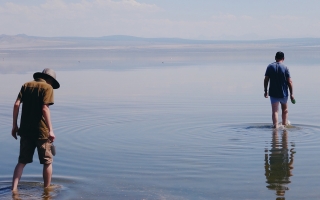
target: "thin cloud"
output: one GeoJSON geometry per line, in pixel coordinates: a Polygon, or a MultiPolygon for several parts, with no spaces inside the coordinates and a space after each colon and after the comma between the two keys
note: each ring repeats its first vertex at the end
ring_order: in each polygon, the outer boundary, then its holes
{"type": "Polygon", "coordinates": [[[246,15],[242,15],[238,16],[231,14],[218,14],[220,15],[215,15],[211,17],[214,20],[234,20],[232,21],[237,20],[250,20],[254,19],[250,16],[246,15]]]}
{"type": "Polygon", "coordinates": [[[250,16],[246,15],[244,15],[240,16],[241,19],[246,20],[253,20],[254,18],[250,16]]]}
{"type": "Polygon", "coordinates": [[[290,15],[271,15],[270,17],[271,19],[282,20],[299,20],[303,19],[302,17],[290,15]]]}
{"type": "Polygon", "coordinates": [[[212,16],[212,19],[215,20],[235,20],[238,18],[234,15],[230,14],[218,14],[220,15],[216,15],[212,16]]]}
{"type": "Polygon", "coordinates": [[[62,15],[69,16],[70,13],[74,17],[93,12],[98,11],[111,12],[115,13],[116,12],[156,12],[160,10],[160,8],[153,4],[140,3],[134,0],[121,0],[123,1],[104,0],[86,1],[84,0],[78,3],[67,3],[62,0],[47,0],[46,2],[40,5],[36,6],[28,6],[20,4],[9,2],[0,7],[0,14],[17,14],[21,16],[27,17],[31,14],[40,16],[53,14],[57,17],[62,15]]]}

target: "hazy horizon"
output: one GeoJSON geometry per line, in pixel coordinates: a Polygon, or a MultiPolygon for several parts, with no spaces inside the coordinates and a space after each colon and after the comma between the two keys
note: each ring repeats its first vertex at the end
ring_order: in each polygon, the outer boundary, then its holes
{"type": "Polygon", "coordinates": [[[13,1],[0,0],[0,18],[5,20],[0,20],[0,34],[15,35],[23,33],[29,35],[49,37],[68,37],[72,36],[83,37],[99,37],[109,35],[130,35],[149,38],[177,38],[211,40],[260,40],[280,38],[295,38],[320,37],[320,32],[319,28],[320,20],[318,9],[320,2],[313,0],[307,0],[303,2],[286,0],[280,1],[253,1],[249,0],[235,1],[201,0],[197,1],[141,0],[49,0],[43,1],[39,0],[31,1],[11,0],[13,1]]]}
{"type": "Polygon", "coordinates": [[[110,38],[117,39],[146,39],[150,40],[155,39],[167,39],[171,40],[192,41],[202,41],[223,42],[252,42],[267,41],[288,40],[305,40],[320,39],[320,35],[319,37],[277,37],[273,38],[257,39],[210,39],[204,39],[194,38],[194,39],[179,37],[147,37],[132,35],[127,35],[123,34],[113,35],[91,36],[78,36],[74,35],[66,36],[68,35],[55,36],[33,35],[26,34],[24,33],[12,34],[8,34],[0,33],[0,37],[8,36],[11,37],[23,37],[44,38],[48,38],[46,39],[54,38],[69,39],[67,38],[80,39],[112,39],[110,38]]]}

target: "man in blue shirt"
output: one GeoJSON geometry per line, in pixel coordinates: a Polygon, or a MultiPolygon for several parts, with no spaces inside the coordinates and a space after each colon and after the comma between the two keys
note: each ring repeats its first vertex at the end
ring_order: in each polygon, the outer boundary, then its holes
{"type": "Polygon", "coordinates": [[[287,125],[288,121],[288,110],[287,106],[288,96],[288,87],[290,92],[290,99],[294,101],[293,90],[293,86],[289,71],[289,69],[283,64],[284,58],[284,52],[277,52],[275,58],[276,62],[269,64],[266,70],[264,82],[264,95],[267,99],[269,95],[272,107],[272,115],[273,125],[276,129],[278,125],[278,111],[279,103],[281,104],[282,114],[282,125],[287,125]],[[269,94],[267,89],[269,82],[270,80],[269,90],[269,94]]]}

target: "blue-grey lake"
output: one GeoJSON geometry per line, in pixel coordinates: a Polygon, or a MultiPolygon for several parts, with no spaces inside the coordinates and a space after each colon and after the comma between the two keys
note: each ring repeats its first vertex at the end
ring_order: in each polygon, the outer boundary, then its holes
{"type": "Polygon", "coordinates": [[[319,85],[320,63],[320,47],[298,43],[274,44],[257,45],[247,44],[221,44],[214,46],[197,45],[138,48],[131,47],[115,48],[47,48],[0,49],[0,199],[116,199],[149,200],[219,199],[223,200],[244,199],[250,200],[263,199],[320,199],[320,191],[317,185],[320,178],[319,164],[320,136],[320,105],[319,85]],[[22,84],[31,80],[34,72],[41,71],[45,66],[55,70],[62,88],[55,90],[55,104],[50,107],[56,140],[57,154],[54,158],[52,184],[56,187],[50,192],[44,192],[42,185],[42,168],[35,153],[33,163],[26,165],[19,187],[19,196],[12,196],[10,188],[13,171],[18,159],[19,143],[11,135],[13,105],[22,84]],[[274,130],[272,126],[270,100],[263,97],[263,80],[267,65],[274,61],[274,54],[280,50],[284,51],[286,58],[284,64],[289,67],[293,82],[296,105],[289,103],[289,119],[292,126],[274,130]]]}

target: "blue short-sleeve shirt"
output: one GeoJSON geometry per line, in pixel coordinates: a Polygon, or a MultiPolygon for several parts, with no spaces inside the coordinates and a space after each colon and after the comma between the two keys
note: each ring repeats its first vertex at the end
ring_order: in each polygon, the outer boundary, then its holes
{"type": "Polygon", "coordinates": [[[270,80],[269,91],[269,96],[277,98],[281,98],[289,96],[288,95],[288,78],[291,78],[290,75],[289,69],[284,65],[283,64],[278,62],[270,63],[266,70],[265,76],[268,76],[270,80]]]}

